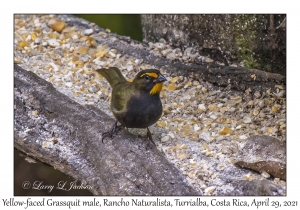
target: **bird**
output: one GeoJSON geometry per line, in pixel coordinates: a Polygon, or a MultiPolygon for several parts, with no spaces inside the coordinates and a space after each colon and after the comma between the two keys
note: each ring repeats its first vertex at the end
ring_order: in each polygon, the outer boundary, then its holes
{"type": "Polygon", "coordinates": [[[149,127],[158,121],[162,115],[162,104],[160,98],[160,93],[162,89],[163,82],[168,80],[156,69],[147,69],[139,71],[131,82],[127,81],[118,68],[114,67],[107,68],[109,69],[104,68],[95,70],[107,80],[112,88],[111,101],[111,110],[116,120],[112,127],[109,131],[102,134],[102,142],[108,135],[112,140],[113,133],[117,131],[118,125],[118,121],[121,125],[121,127],[132,128],[147,128],[147,137],[155,146],[149,127]]]}

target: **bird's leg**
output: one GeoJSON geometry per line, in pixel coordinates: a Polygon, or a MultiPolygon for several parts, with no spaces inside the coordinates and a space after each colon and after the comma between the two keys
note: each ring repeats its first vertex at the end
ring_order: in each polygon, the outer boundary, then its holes
{"type": "Polygon", "coordinates": [[[152,135],[148,127],[147,128],[147,136],[151,142],[155,145],[155,144],[152,138],[152,135]]]}
{"type": "Polygon", "coordinates": [[[110,131],[103,133],[102,134],[102,144],[103,142],[103,141],[107,136],[111,138],[112,140],[112,136],[115,131],[116,133],[117,128],[121,126],[118,126],[117,123],[119,122],[116,121],[113,125],[110,131]]]}

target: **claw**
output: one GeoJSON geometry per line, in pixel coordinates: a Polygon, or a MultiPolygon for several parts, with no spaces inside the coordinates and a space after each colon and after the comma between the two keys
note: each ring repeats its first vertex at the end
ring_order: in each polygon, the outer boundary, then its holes
{"type": "Polygon", "coordinates": [[[111,129],[112,130],[107,131],[109,132],[102,133],[102,142],[103,144],[103,140],[107,137],[110,137],[112,140],[113,133],[116,132],[117,128],[118,128],[117,124],[117,120],[113,125],[111,129]]]}
{"type": "Polygon", "coordinates": [[[152,135],[148,127],[147,128],[147,136],[152,143],[156,146],[152,138],[152,135]]]}

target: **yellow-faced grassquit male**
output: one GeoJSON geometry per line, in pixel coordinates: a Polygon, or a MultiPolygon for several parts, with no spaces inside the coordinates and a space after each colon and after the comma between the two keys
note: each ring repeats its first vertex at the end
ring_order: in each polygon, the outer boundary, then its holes
{"type": "Polygon", "coordinates": [[[159,70],[153,69],[149,69],[138,72],[132,82],[128,82],[124,77],[119,69],[114,67],[107,69],[100,69],[96,71],[104,76],[110,84],[112,88],[111,109],[116,119],[116,121],[110,131],[102,134],[102,141],[108,135],[111,139],[113,134],[116,130],[118,121],[123,127],[130,128],[147,128],[147,136],[151,141],[154,144],[151,134],[148,127],[152,125],[158,121],[162,114],[162,106],[159,94],[162,88],[162,83],[167,80],[160,72],[159,70]]]}

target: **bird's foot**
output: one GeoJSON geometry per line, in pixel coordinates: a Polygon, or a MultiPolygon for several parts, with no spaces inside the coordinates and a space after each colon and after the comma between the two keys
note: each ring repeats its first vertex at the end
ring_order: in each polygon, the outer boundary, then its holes
{"type": "Polygon", "coordinates": [[[117,129],[122,126],[118,126],[117,124],[117,120],[113,125],[111,129],[112,130],[107,131],[109,132],[102,133],[102,142],[103,144],[103,140],[107,137],[110,137],[112,140],[113,133],[117,132],[117,129]]]}
{"type": "Polygon", "coordinates": [[[152,135],[148,127],[147,128],[147,138],[156,146],[152,138],[152,135]]]}

